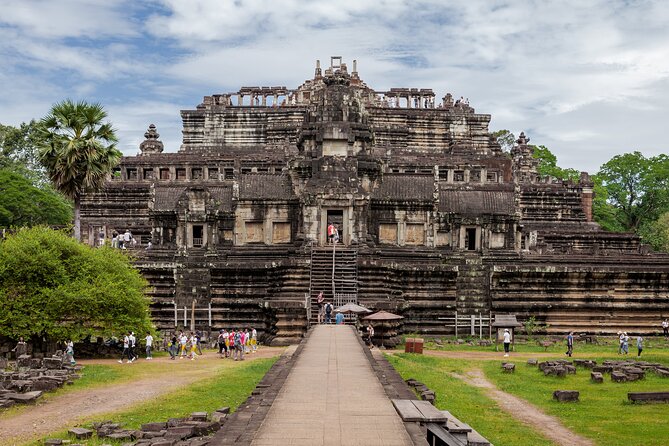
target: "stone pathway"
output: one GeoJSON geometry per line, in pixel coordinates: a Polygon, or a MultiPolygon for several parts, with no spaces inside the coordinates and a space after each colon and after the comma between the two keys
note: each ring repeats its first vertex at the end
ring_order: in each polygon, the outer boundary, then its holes
{"type": "Polygon", "coordinates": [[[367,446],[414,445],[373,370],[352,328],[348,326],[322,325],[315,327],[263,422],[252,443],[256,446],[275,445],[363,445],[367,446]]]}

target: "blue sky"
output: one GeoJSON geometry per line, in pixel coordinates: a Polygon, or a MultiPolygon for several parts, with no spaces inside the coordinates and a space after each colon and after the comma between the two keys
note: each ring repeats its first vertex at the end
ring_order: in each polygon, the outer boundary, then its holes
{"type": "Polygon", "coordinates": [[[187,0],[0,0],[0,123],[13,125],[46,115],[51,105],[67,97],[103,103],[120,135],[120,147],[128,156],[136,153],[148,124],[155,123],[168,151],[177,151],[182,137],[179,110],[196,106],[205,95],[229,92],[248,85],[284,85],[293,89],[312,76],[316,58],[327,64],[331,55],[342,55],[347,62],[357,58],[359,74],[371,88],[412,87],[434,89],[439,98],[449,91],[456,97],[467,96],[477,112],[492,114],[491,130],[525,131],[534,143],[547,145],[558,157],[559,165],[594,172],[615,154],[639,150],[649,157],[666,151],[665,133],[669,96],[669,3],[660,1],[575,0],[571,1],[511,1],[309,0],[187,0]]]}

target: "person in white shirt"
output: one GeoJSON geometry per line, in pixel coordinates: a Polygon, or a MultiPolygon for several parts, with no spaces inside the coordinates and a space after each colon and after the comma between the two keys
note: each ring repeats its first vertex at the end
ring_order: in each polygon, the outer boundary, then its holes
{"type": "Polygon", "coordinates": [[[149,332],[147,332],[147,336],[145,337],[146,347],[146,359],[151,361],[152,357],[152,348],[153,338],[149,332]]]}
{"type": "Polygon", "coordinates": [[[503,342],[505,354],[503,355],[508,358],[510,349],[511,337],[509,330],[510,329],[505,329],[504,331],[503,338],[503,342]]]}
{"type": "Polygon", "coordinates": [[[137,355],[135,351],[136,343],[136,338],[133,331],[132,331],[128,337],[129,339],[129,354],[130,362],[134,362],[135,359],[137,359],[137,355]]]}
{"type": "Polygon", "coordinates": [[[182,332],[179,339],[180,345],[180,359],[182,359],[186,356],[187,352],[187,349],[188,337],[182,332]]]}
{"type": "Polygon", "coordinates": [[[662,325],[663,333],[665,337],[669,336],[669,320],[665,319],[662,323],[662,325]]]}

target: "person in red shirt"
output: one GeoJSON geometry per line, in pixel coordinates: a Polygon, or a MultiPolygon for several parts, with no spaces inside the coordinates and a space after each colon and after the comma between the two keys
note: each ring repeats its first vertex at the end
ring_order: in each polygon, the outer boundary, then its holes
{"type": "Polygon", "coordinates": [[[334,224],[330,223],[328,226],[327,231],[328,239],[329,243],[333,243],[334,241],[335,236],[336,232],[336,228],[335,228],[334,224]]]}

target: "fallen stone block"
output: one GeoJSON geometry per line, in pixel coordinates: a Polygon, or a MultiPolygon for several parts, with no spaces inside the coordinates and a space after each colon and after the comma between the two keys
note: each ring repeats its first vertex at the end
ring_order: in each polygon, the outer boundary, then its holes
{"type": "Polygon", "coordinates": [[[109,434],[104,437],[107,438],[115,440],[131,440],[135,438],[132,431],[124,430],[120,431],[117,431],[109,434]]]}
{"type": "Polygon", "coordinates": [[[169,420],[168,418],[167,424],[168,428],[175,427],[181,425],[187,419],[183,418],[170,418],[169,420]]]}
{"type": "Polygon", "coordinates": [[[430,390],[422,392],[421,393],[420,395],[422,400],[430,402],[432,404],[434,404],[435,400],[436,397],[434,392],[430,390]]]}
{"type": "Polygon", "coordinates": [[[47,439],[44,444],[46,445],[44,446],[56,446],[64,444],[62,439],[47,439]]]}
{"type": "Polygon", "coordinates": [[[567,374],[576,374],[576,367],[571,365],[565,365],[564,367],[566,371],[567,374]]]}
{"type": "Polygon", "coordinates": [[[596,383],[603,383],[603,376],[601,373],[597,372],[591,372],[591,380],[596,383]]]}
{"type": "Polygon", "coordinates": [[[196,421],[207,421],[208,417],[208,413],[206,412],[195,412],[191,413],[190,419],[196,421]]]}
{"type": "Polygon", "coordinates": [[[668,378],[669,378],[669,370],[667,370],[656,368],[655,371],[656,374],[661,377],[668,378]]]}
{"type": "Polygon", "coordinates": [[[5,395],[5,398],[12,400],[18,403],[22,403],[27,404],[32,403],[42,396],[42,391],[29,391],[31,392],[21,393],[22,394],[14,393],[5,395]]]}
{"type": "Polygon", "coordinates": [[[579,392],[577,391],[557,390],[553,392],[553,398],[560,402],[575,402],[579,400],[579,392]]]}
{"type": "Polygon", "coordinates": [[[537,359],[528,359],[527,361],[527,365],[530,366],[537,366],[538,364],[538,363],[537,359]]]}
{"type": "Polygon", "coordinates": [[[206,436],[218,431],[222,426],[217,422],[201,422],[194,426],[194,436],[206,436]]]}
{"type": "Polygon", "coordinates": [[[27,355],[22,355],[17,358],[17,359],[16,363],[18,368],[30,368],[32,357],[33,356],[27,355]]]}
{"type": "Polygon", "coordinates": [[[508,373],[514,373],[515,371],[515,364],[513,363],[504,363],[503,365],[502,363],[502,368],[503,372],[508,373]]]}
{"type": "Polygon", "coordinates": [[[156,422],[152,423],[148,423],[141,425],[141,430],[144,431],[151,432],[155,432],[168,429],[167,428],[167,423],[165,422],[156,422]]]}
{"type": "Polygon", "coordinates": [[[84,439],[92,437],[93,431],[88,429],[76,427],[68,430],[68,433],[73,435],[78,439],[84,439]]]}
{"type": "Polygon", "coordinates": [[[617,382],[625,382],[628,380],[627,375],[621,372],[615,371],[611,373],[611,377],[612,381],[617,382]]]}
{"type": "Polygon", "coordinates": [[[224,414],[229,414],[230,412],[230,408],[228,407],[225,407],[218,409],[215,411],[224,414]]]}
{"type": "Polygon", "coordinates": [[[225,421],[228,415],[228,414],[225,413],[215,412],[212,415],[212,421],[218,422],[222,425],[225,421]]]}
{"type": "Polygon", "coordinates": [[[47,369],[52,369],[50,370],[61,369],[62,367],[62,362],[63,364],[62,358],[45,358],[42,360],[43,366],[47,369]]]}
{"type": "Polygon", "coordinates": [[[174,446],[177,442],[177,440],[170,439],[166,438],[164,438],[157,441],[153,441],[150,446],[174,446]]]}
{"type": "Polygon", "coordinates": [[[177,439],[181,440],[189,438],[195,436],[195,426],[186,425],[177,426],[168,428],[165,437],[177,438],[177,439]]]}

